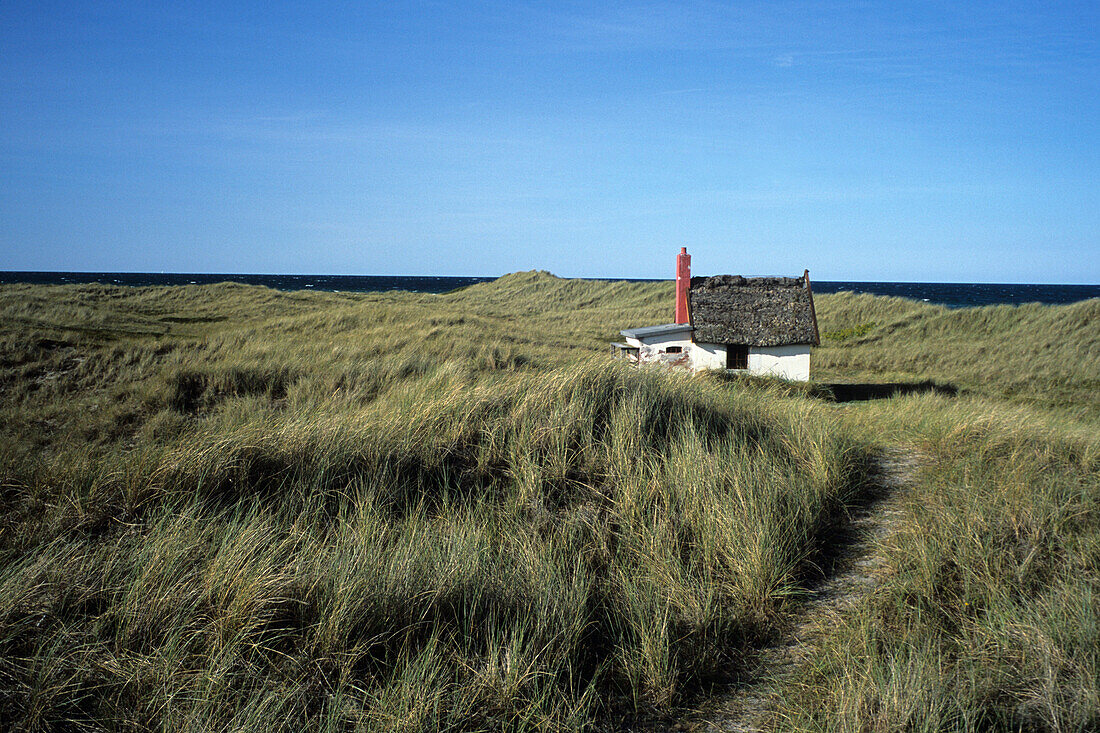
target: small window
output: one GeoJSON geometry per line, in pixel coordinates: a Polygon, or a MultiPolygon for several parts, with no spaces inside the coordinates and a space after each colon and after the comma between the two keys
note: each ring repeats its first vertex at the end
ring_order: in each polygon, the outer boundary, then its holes
{"type": "Polygon", "coordinates": [[[665,353],[675,354],[678,353],[682,353],[682,346],[669,346],[665,351],[665,353]]]}
{"type": "Polygon", "coordinates": [[[733,369],[744,370],[748,368],[748,359],[749,347],[745,345],[730,344],[726,346],[726,369],[733,369]]]}

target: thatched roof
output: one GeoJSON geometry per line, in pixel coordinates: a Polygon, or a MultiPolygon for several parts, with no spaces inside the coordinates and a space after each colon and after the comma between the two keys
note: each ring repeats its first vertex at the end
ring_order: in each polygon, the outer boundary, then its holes
{"type": "Polygon", "coordinates": [[[738,344],[753,346],[773,346],[797,344],[819,344],[819,338],[808,276],[795,278],[781,277],[744,278],[740,276],[723,275],[712,277],[692,277],[689,295],[689,310],[695,341],[699,343],[738,344]]]}

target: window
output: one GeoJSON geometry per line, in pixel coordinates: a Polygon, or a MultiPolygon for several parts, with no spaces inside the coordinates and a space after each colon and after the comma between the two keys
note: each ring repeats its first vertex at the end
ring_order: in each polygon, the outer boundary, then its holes
{"type": "Polygon", "coordinates": [[[682,346],[669,346],[665,351],[665,353],[675,354],[678,353],[682,353],[682,346]]]}
{"type": "Polygon", "coordinates": [[[743,370],[748,368],[748,361],[749,347],[746,345],[728,344],[726,347],[726,368],[743,370]]]}

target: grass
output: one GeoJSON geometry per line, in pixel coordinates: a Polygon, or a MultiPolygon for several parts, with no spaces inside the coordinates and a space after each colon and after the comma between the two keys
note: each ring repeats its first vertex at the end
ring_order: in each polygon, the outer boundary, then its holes
{"type": "Polygon", "coordinates": [[[884,381],[933,381],[951,383],[968,393],[1045,408],[1067,410],[1081,417],[1095,416],[1100,410],[1100,333],[1095,326],[1100,320],[1100,298],[1057,307],[1036,304],[956,309],[888,297],[842,293],[816,298],[822,333],[822,346],[813,355],[814,378],[819,380],[884,381]]]}
{"type": "MultiPolygon", "coordinates": [[[[866,457],[819,404],[772,404],[762,392],[739,392],[726,383],[626,368],[591,354],[600,328],[554,316],[538,304],[570,308],[584,288],[536,275],[517,275],[489,287],[448,296],[285,296],[254,288],[11,290],[5,306],[24,319],[6,335],[3,570],[0,577],[3,716],[28,730],[60,727],[241,729],[578,728],[617,712],[667,711],[731,671],[740,652],[768,636],[819,549],[820,532],[858,489],[866,457]]],[[[611,322],[645,309],[653,296],[610,284],[589,298],[588,314],[611,322]],[[609,308],[624,291],[633,301],[609,308]]]]}
{"type": "Polygon", "coordinates": [[[870,456],[885,443],[915,444],[936,457],[888,550],[893,574],[856,614],[829,632],[818,666],[792,681],[779,725],[804,730],[1087,729],[1098,721],[1097,576],[1096,301],[1061,307],[986,308],[952,311],[901,300],[842,294],[816,298],[825,343],[813,354],[815,378],[827,381],[936,380],[962,389],[959,399],[925,395],[838,406],[814,396],[828,390],[764,381],[629,369],[602,356],[617,329],[667,320],[672,284],[594,283],[520,272],[446,295],[287,293],[231,284],[162,288],[4,286],[0,293],[0,714],[16,730],[576,730],[632,715],[670,715],[738,675],[746,654],[776,635],[815,575],[833,528],[867,488],[870,456]],[[1026,352],[1014,347],[1023,341],[1051,346],[1026,352]]]}
{"type": "Polygon", "coordinates": [[[867,412],[863,428],[903,434],[932,458],[895,529],[880,547],[890,568],[878,588],[838,623],[821,629],[824,640],[813,662],[781,686],[783,702],[776,725],[797,730],[1024,730],[1089,731],[1100,727],[1100,605],[1100,444],[1094,431],[1083,432],[1031,409],[966,399],[957,402],[926,396],[901,398],[867,412]]]}

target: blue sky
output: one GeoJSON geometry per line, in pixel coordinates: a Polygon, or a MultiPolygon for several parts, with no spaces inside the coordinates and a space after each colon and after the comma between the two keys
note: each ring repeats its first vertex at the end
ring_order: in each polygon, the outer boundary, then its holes
{"type": "Polygon", "coordinates": [[[818,280],[872,280],[1100,283],[1100,3],[933,2],[557,3],[553,2],[365,3],[93,3],[8,0],[0,5],[0,269],[46,270],[492,275],[544,268],[562,276],[672,277],[675,252],[687,245],[696,273],[810,274],[818,280]]]}

